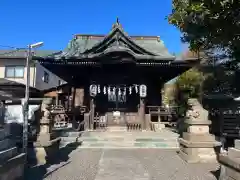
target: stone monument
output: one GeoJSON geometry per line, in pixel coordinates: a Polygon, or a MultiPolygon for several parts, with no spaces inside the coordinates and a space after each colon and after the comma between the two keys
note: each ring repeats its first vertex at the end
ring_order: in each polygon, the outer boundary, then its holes
{"type": "Polygon", "coordinates": [[[184,122],[186,125],[186,132],[183,132],[182,136],[183,137],[179,138],[180,148],[179,154],[181,158],[190,163],[207,162],[217,161],[217,154],[216,154],[220,149],[221,143],[216,141],[214,136],[209,133],[209,126],[211,123],[208,119],[208,111],[204,109],[197,99],[189,99],[188,103],[189,107],[186,118],[184,122]]]}
{"type": "Polygon", "coordinates": [[[58,152],[61,138],[57,136],[57,132],[56,134],[52,129],[54,124],[53,119],[51,116],[51,112],[50,111],[52,103],[52,99],[50,98],[44,98],[41,105],[41,117],[39,123],[39,128],[37,136],[36,142],[34,142],[35,157],[38,165],[40,164],[44,164],[50,161],[56,157],[57,153],[58,152]]]}
{"type": "Polygon", "coordinates": [[[235,147],[233,148],[229,148],[227,154],[220,154],[219,159],[219,163],[220,161],[221,167],[220,180],[239,180],[240,178],[240,140],[235,140],[235,147]]]}
{"type": "MultiPolygon", "coordinates": [[[[25,154],[23,153],[18,153],[17,148],[11,140],[9,139],[10,135],[4,127],[4,115],[1,115],[0,118],[0,179],[3,180],[14,180],[23,176],[24,169],[25,165],[25,154]]],[[[2,107],[0,107],[0,108],[4,108],[2,107]]]]}

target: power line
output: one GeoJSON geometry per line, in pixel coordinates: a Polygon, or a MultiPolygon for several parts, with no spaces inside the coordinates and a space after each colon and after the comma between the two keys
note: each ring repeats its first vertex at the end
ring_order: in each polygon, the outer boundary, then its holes
{"type": "Polygon", "coordinates": [[[0,45],[0,47],[10,48],[14,49],[18,49],[19,48],[11,46],[5,45],[0,45]]]}
{"type": "Polygon", "coordinates": [[[5,52],[1,54],[0,55],[1,56],[3,56],[11,54],[19,51],[22,50],[27,49],[25,48],[20,48],[12,46],[6,45],[0,45],[0,47],[9,48],[14,49],[16,50],[11,50],[7,52],[5,52]]]}
{"type": "Polygon", "coordinates": [[[10,54],[17,52],[21,50],[24,50],[26,48],[18,48],[18,49],[7,52],[0,54],[0,56],[2,56],[10,54]]]}

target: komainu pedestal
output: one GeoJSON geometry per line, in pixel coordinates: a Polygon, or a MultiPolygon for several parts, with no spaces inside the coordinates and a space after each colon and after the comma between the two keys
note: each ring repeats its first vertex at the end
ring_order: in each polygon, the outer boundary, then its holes
{"type": "Polygon", "coordinates": [[[14,144],[8,137],[9,134],[6,131],[1,125],[0,128],[0,180],[14,180],[23,176],[24,169],[25,165],[25,154],[23,153],[18,153],[17,148],[14,144]]]}
{"type": "Polygon", "coordinates": [[[240,178],[240,140],[236,140],[235,143],[235,147],[233,148],[229,148],[227,154],[221,154],[219,157],[219,161],[221,165],[221,167],[220,180],[239,180],[240,178]]]}
{"type": "Polygon", "coordinates": [[[57,152],[59,151],[60,139],[55,132],[52,131],[52,130],[54,123],[52,117],[51,119],[50,110],[50,106],[52,102],[52,98],[45,98],[42,103],[41,108],[42,117],[41,117],[39,125],[39,131],[36,142],[34,142],[34,147],[37,164],[45,164],[50,161],[57,157],[57,152]]]}
{"type": "Polygon", "coordinates": [[[211,123],[208,119],[208,113],[201,105],[198,101],[197,99],[190,99],[188,103],[190,108],[187,113],[187,116],[184,123],[186,123],[187,127],[187,128],[186,132],[183,132],[183,134],[181,138],[179,138],[180,147],[180,151],[179,154],[181,158],[190,163],[207,162],[213,162],[217,161],[217,153],[219,152],[220,146],[221,144],[215,140],[215,137],[209,133],[209,126],[211,123]]]}

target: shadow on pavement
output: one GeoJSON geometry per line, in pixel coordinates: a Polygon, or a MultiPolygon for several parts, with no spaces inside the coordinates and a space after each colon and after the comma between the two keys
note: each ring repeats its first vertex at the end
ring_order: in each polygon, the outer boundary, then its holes
{"type": "Polygon", "coordinates": [[[69,154],[73,151],[77,149],[77,147],[82,143],[78,142],[74,142],[69,144],[64,147],[60,148],[59,153],[55,159],[55,160],[45,164],[44,165],[34,166],[26,168],[26,170],[24,180],[42,180],[48,176],[55,171],[65,166],[70,163],[69,158],[69,154]]]}

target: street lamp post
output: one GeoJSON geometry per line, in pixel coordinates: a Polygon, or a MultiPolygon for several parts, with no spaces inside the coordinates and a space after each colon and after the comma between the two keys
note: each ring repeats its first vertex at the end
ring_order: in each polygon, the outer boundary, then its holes
{"type": "Polygon", "coordinates": [[[29,96],[30,78],[30,63],[32,59],[32,49],[35,48],[39,47],[43,45],[43,42],[39,42],[34,44],[28,45],[27,51],[26,66],[26,79],[25,92],[25,96],[22,106],[23,104],[23,140],[22,149],[23,153],[26,153],[26,157],[27,157],[28,141],[28,120],[29,102],[29,96]]]}

